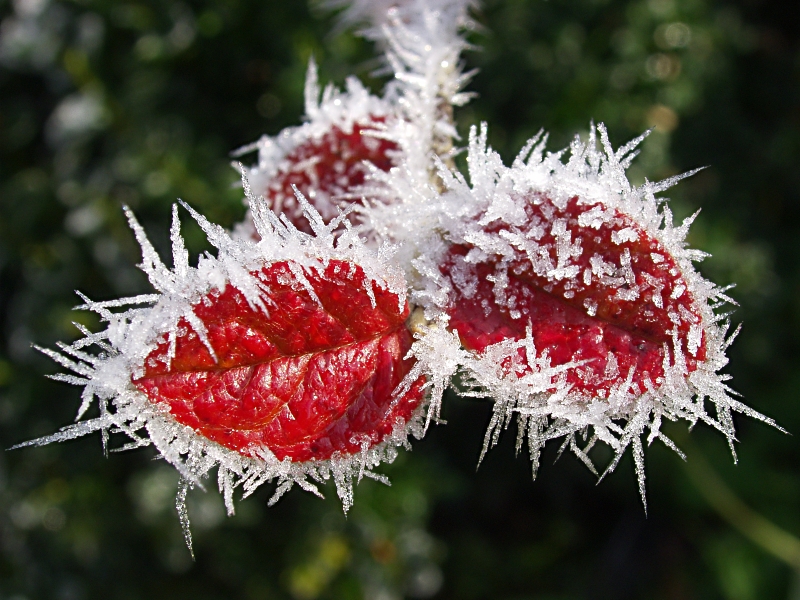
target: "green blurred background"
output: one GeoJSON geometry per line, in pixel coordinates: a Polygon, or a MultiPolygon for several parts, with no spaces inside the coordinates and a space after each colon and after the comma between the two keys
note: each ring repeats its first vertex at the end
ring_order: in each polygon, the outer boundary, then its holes
{"type": "MultiPolygon", "coordinates": [[[[449,396],[443,411],[450,425],[437,427],[389,467],[391,489],[369,480],[357,487],[354,510],[345,519],[331,487],[324,501],[295,490],[268,510],[269,488],[238,504],[236,517],[226,519],[218,493],[195,490],[188,498],[198,562],[190,562],[173,505],[178,475],[148,450],[103,456],[98,435],[51,447],[0,452],[0,596],[3,600],[347,598],[726,599],[800,598],[800,489],[798,441],[749,419],[739,419],[739,463],[735,467],[722,437],[699,425],[690,438],[682,424],[667,429],[690,455],[687,465],[661,445],[647,455],[649,516],[645,518],[629,458],[599,486],[584,467],[567,455],[554,465],[556,447],[548,448],[538,481],[532,483],[527,459],[514,457],[512,432],[475,472],[489,406],[449,396]]],[[[80,390],[44,378],[59,368],[30,347],[76,338],[72,320],[94,327],[92,316],[72,311],[76,288],[98,300],[147,291],[136,245],[119,208],[130,204],[160,249],[167,249],[170,206],[178,196],[226,227],[242,219],[243,209],[227,153],[241,145],[300,121],[304,67],[313,53],[324,79],[340,83],[352,72],[380,90],[371,45],[348,34],[331,34],[335,18],[296,0],[0,0],[0,445],[5,448],[72,422],[80,390]]],[[[639,183],[709,164],[709,168],[671,191],[678,219],[704,208],[690,235],[691,244],[713,254],[700,269],[719,284],[737,282],[735,319],[746,325],[730,353],[734,387],[754,406],[796,434],[800,431],[800,262],[800,53],[797,3],[781,0],[488,0],[476,18],[485,28],[470,38],[482,48],[465,56],[469,66],[481,69],[471,87],[480,97],[457,113],[461,132],[482,119],[490,123],[490,141],[508,160],[541,126],[552,132],[552,148],[560,147],[594,120],[606,122],[616,145],[654,126],[631,175],[639,183]]],[[[197,227],[185,226],[191,251],[208,249],[197,227]]]]}

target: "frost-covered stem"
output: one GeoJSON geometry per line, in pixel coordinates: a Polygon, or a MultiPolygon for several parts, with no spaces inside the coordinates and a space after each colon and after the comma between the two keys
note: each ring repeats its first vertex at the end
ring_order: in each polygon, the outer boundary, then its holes
{"type": "MultiPolygon", "coordinates": [[[[454,144],[452,135],[442,133],[438,132],[434,132],[432,143],[432,151],[450,171],[455,171],[456,168],[453,153],[454,144]]],[[[437,120],[446,123],[455,129],[454,112],[453,105],[441,94],[437,97],[440,101],[437,112],[437,120]]],[[[432,165],[429,170],[432,183],[440,193],[446,192],[446,186],[437,168],[432,165]]]]}
{"type": "Polygon", "coordinates": [[[458,138],[454,124],[453,107],[465,104],[471,96],[460,91],[472,75],[461,73],[460,54],[468,46],[461,35],[462,30],[470,28],[471,24],[467,14],[469,3],[462,0],[443,0],[439,2],[409,1],[397,3],[388,10],[386,23],[380,28],[381,36],[377,41],[384,43],[386,60],[394,72],[400,95],[400,105],[406,118],[417,127],[415,139],[409,140],[419,158],[426,163],[430,180],[440,192],[444,191],[444,183],[431,156],[435,156],[451,170],[456,170],[452,159],[454,138],[458,138]]]}

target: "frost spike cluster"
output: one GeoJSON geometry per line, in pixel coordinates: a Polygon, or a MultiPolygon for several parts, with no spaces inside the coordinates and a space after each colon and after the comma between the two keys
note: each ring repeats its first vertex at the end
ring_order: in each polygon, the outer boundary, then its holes
{"type": "Polygon", "coordinates": [[[517,450],[527,445],[535,477],[544,444],[556,438],[601,478],[615,467],[629,446],[644,499],[644,446],[658,439],[683,456],[661,430],[663,419],[705,423],[722,432],[734,450],[733,412],[776,424],[738,401],[720,371],[727,363],[725,351],[733,338],[721,307],[732,302],[721,289],[704,279],[692,265],[706,255],[685,245],[692,217],[675,227],[663,192],[694,172],[637,187],[625,175],[645,134],[614,151],[601,124],[560,152],[546,152],[546,135],[532,138],[509,168],[487,144],[487,126],[471,129],[467,151],[468,178],[457,171],[453,161],[458,140],[452,110],[470,100],[460,53],[468,47],[462,33],[475,27],[468,14],[473,0],[330,0],[333,7],[344,7],[343,22],[363,26],[361,33],[378,44],[392,79],[378,98],[351,77],[342,92],[329,84],[321,93],[315,64],[310,62],[305,91],[305,123],[238,149],[237,157],[258,151],[256,165],[234,164],[241,174],[249,216],[230,234],[184,205],[217,249],[217,256],[202,255],[195,267],[190,266],[175,208],[172,223],[173,269],[163,265],[130,211],[127,218],[143,251],[142,265],[157,293],[107,302],[88,301],[80,307],[98,313],[108,328],[46,353],[75,374],[54,377],[85,388],[78,418],[96,401],[101,415],[21,446],[67,440],[95,431],[126,434],[133,440],[121,449],[153,445],[182,475],[176,506],[190,545],[185,495],[216,467],[219,487],[231,515],[236,486],[247,496],[267,480],[278,482],[271,504],[295,484],[318,495],[316,484],[332,478],[346,511],[352,502],[352,483],[364,476],[384,480],[372,470],[440,420],[443,393],[457,376],[469,395],[493,401],[493,413],[484,438],[481,460],[514,419],[518,423],[517,450]],[[316,461],[278,460],[267,446],[243,454],[208,440],[137,389],[133,382],[144,374],[147,357],[166,339],[168,364],[183,336],[195,334],[213,357],[215,348],[192,306],[231,285],[252,309],[269,316],[270,302],[256,273],[265,266],[285,261],[296,283],[314,298],[307,274],[339,259],[364,270],[367,295],[375,286],[412,305],[408,328],[415,338],[406,357],[413,365],[393,393],[394,403],[422,380],[427,394],[410,419],[379,441],[365,442],[358,453],[316,461]],[[599,472],[588,454],[600,441],[611,447],[615,458],[599,472]]]}

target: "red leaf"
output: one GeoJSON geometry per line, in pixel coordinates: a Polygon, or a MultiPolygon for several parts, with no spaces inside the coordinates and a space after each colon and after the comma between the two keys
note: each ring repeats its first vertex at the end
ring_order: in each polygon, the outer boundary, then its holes
{"type": "MultiPolygon", "coordinates": [[[[553,366],[576,361],[589,361],[567,372],[573,392],[584,396],[606,397],[613,386],[623,382],[634,367],[633,384],[643,393],[648,380],[657,387],[663,380],[664,344],[673,349],[673,333],[691,371],[705,358],[705,341],[699,328],[702,321],[677,264],[660,242],[647,234],[631,217],[599,204],[582,204],[576,196],[559,209],[548,197],[536,194],[526,206],[528,221],[522,230],[531,244],[528,255],[521,251],[505,265],[496,260],[474,264],[464,261],[470,247],[457,245],[449,252],[443,271],[450,274],[456,293],[447,311],[466,348],[480,353],[489,345],[508,338],[522,339],[530,322],[536,352],[548,351],[553,366]],[[509,281],[504,288],[492,282],[502,280],[506,272],[509,281]],[[593,217],[602,209],[606,218],[593,217]]],[[[486,231],[500,235],[504,227],[493,226],[486,231]]]]}
{"type": "Polygon", "coordinates": [[[133,383],[154,402],[164,404],[177,421],[194,429],[199,435],[246,455],[252,455],[260,447],[267,447],[281,460],[287,457],[293,461],[324,460],[336,453],[351,454],[360,451],[362,442],[373,447],[391,433],[397,422],[406,423],[422,399],[421,379],[398,401],[393,402],[392,394],[414,363],[403,359],[413,340],[405,325],[409,306],[400,309],[398,296],[368,282],[361,268],[351,263],[331,260],[323,273],[312,271],[304,274],[319,299],[318,303],[296,279],[286,262],[275,263],[255,274],[266,289],[268,313],[250,307],[241,293],[229,284],[224,292],[214,291],[194,306],[194,312],[204,324],[217,361],[184,319],[179,324],[174,358],[169,362],[166,337],[146,359],[144,376],[133,383]],[[376,303],[374,307],[363,285],[372,285],[376,303]]]}
{"type": "Polygon", "coordinates": [[[258,194],[264,195],[276,213],[286,215],[298,229],[310,232],[309,226],[296,199],[292,185],[296,187],[318,211],[326,221],[337,216],[337,207],[345,208],[353,199],[342,197],[364,183],[368,168],[364,162],[370,163],[382,171],[388,171],[394,164],[391,154],[399,149],[395,143],[370,135],[385,118],[376,117],[354,123],[349,133],[336,126],[332,126],[329,132],[318,138],[311,138],[300,144],[284,158],[278,171],[270,180],[265,191],[253,190],[258,194]]]}

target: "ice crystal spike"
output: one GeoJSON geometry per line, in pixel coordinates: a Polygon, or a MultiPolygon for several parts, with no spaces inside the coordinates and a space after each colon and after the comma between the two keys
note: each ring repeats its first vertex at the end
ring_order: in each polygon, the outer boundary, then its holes
{"type": "Polygon", "coordinates": [[[124,449],[152,445],[179,471],[183,482],[177,504],[189,543],[188,518],[183,507],[186,492],[217,467],[219,486],[231,514],[233,488],[241,487],[245,497],[266,481],[277,480],[276,499],[295,484],[319,495],[314,483],[333,478],[345,509],[352,503],[352,482],[366,476],[381,479],[371,469],[395,458],[397,446],[407,446],[409,435],[421,437],[426,410],[421,377],[407,383],[415,361],[407,356],[412,337],[405,325],[408,309],[404,276],[388,262],[388,249],[370,250],[349,227],[334,237],[341,220],[327,224],[299,192],[297,198],[316,234],[311,236],[283,223],[258,199],[251,199],[258,240],[231,235],[187,207],[218,251],[217,256],[203,255],[195,268],[189,265],[176,210],[171,230],[174,266],[169,270],[161,261],[130,210],[126,212],[143,251],[143,269],[159,293],[103,303],[88,300],[81,307],[98,313],[108,328],[55,351],[43,351],[77,375],[60,377],[85,389],[79,418],[93,401],[100,405],[100,416],[64,428],[58,433],[22,445],[37,445],[74,438],[95,431],[125,433],[132,441],[124,449]],[[92,355],[84,349],[96,344],[102,352],[92,355]]]}

